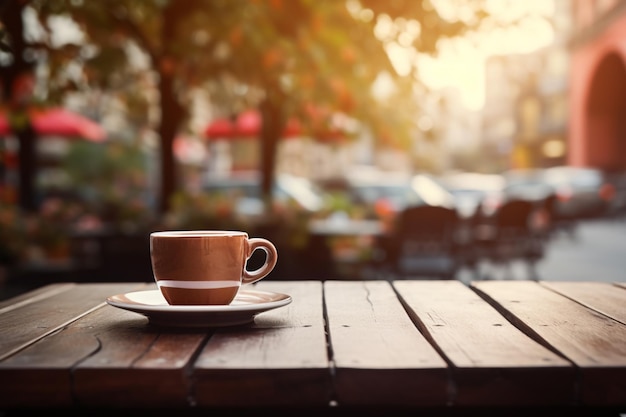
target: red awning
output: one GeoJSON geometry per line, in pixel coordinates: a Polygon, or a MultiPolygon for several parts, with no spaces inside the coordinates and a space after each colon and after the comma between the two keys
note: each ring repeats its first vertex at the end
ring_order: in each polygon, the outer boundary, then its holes
{"type": "MultiPolygon", "coordinates": [[[[90,141],[96,142],[100,142],[104,140],[106,136],[104,129],[97,123],[79,114],[66,109],[58,108],[38,109],[33,109],[29,110],[29,115],[31,123],[35,131],[40,135],[55,135],[74,138],[83,138],[90,141]]],[[[5,110],[0,110],[0,135],[5,135],[9,133],[11,128],[8,119],[7,114],[5,110]]]]}
{"type": "MultiPolygon", "coordinates": [[[[260,113],[256,110],[249,110],[239,114],[235,119],[223,118],[217,119],[208,124],[204,131],[204,135],[210,139],[252,138],[257,138],[261,131],[262,121],[260,113]]],[[[295,120],[290,119],[283,133],[283,137],[292,137],[301,134],[301,128],[299,123],[295,120]]]]}
{"type": "Polygon", "coordinates": [[[217,119],[211,123],[205,128],[204,135],[209,138],[229,138],[233,136],[236,132],[234,124],[231,120],[227,119],[217,119]]]}

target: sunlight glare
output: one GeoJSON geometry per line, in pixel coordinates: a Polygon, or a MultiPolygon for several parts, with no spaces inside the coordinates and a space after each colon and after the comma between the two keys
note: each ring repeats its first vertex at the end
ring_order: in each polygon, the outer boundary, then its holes
{"type": "Polygon", "coordinates": [[[393,66],[397,73],[402,76],[405,76],[409,74],[413,66],[414,58],[414,51],[410,48],[404,47],[395,42],[391,42],[386,45],[387,53],[389,56],[393,66]]]}
{"type": "MultiPolygon", "coordinates": [[[[415,57],[414,63],[425,83],[431,88],[436,89],[451,87],[459,89],[462,102],[468,109],[477,110],[484,106],[485,83],[485,63],[487,58],[492,55],[517,54],[529,53],[546,46],[554,39],[554,33],[547,19],[554,15],[554,2],[549,0],[530,0],[520,1],[488,0],[485,8],[502,27],[492,29],[488,32],[470,34],[464,38],[453,40],[442,40],[439,56],[435,58],[421,54],[415,57]],[[516,24],[512,24],[516,19],[520,19],[516,24]]],[[[447,18],[460,17],[459,9],[454,10],[455,3],[448,0],[441,0],[435,4],[437,8],[447,18]]],[[[406,60],[407,56],[401,56],[398,50],[390,50],[391,59],[406,60]]],[[[401,64],[397,64],[396,68],[405,68],[406,62],[401,64]]]]}

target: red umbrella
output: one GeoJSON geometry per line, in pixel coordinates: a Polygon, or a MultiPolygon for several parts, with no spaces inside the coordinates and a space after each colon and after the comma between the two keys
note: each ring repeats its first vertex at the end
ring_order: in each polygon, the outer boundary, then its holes
{"type": "MultiPolygon", "coordinates": [[[[95,142],[100,142],[104,140],[106,135],[102,127],[95,122],[79,114],[63,108],[49,108],[47,109],[32,109],[28,111],[31,123],[35,131],[40,135],[54,135],[70,137],[80,137],[95,142]]],[[[11,128],[5,111],[0,110],[0,135],[5,135],[9,133],[11,128]]]]}
{"type": "Polygon", "coordinates": [[[176,158],[180,161],[187,164],[198,165],[202,163],[206,156],[205,144],[190,137],[182,136],[178,136],[174,139],[172,148],[176,158]]]}
{"type": "MultiPolygon", "coordinates": [[[[234,120],[226,118],[217,119],[207,125],[204,131],[204,135],[209,139],[230,138],[256,138],[260,134],[262,123],[262,119],[260,113],[256,110],[248,110],[238,115],[234,120]]],[[[301,129],[300,125],[296,120],[290,119],[287,124],[283,133],[283,137],[290,137],[295,136],[301,133],[301,129]]]]}
{"type": "Polygon", "coordinates": [[[259,112],[254,110],[250,110],[242,113],[237,117],[235,126],[236,132],[238,136],[256,136],[260,133],[262,122],[262,118],[259,112]]]}
{"type": "Polygon", "coordinates": [[[235,132],[235,128],[234,124],[231,120],[227,119],[217,119],[208,125],[205,129],[204,135],[210,138],[229,138],[234,136],[235,132]]]}

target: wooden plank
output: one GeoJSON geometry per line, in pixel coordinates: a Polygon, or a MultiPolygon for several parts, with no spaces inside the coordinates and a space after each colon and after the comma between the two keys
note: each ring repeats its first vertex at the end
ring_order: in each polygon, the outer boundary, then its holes
{"type": "Polygon", "coordinates": [[[35,302],[22,304],[17,308],[4,307],[5,312],[0,315],[0,361],[6,358],[42,338],[54,332],[79,318],[91,310],[104,305],[106,297],[115,294],[115,291],[129,291],[138,287],[138,284],[106,284],[89,284],[73,286],[66,291],[62,291],[40,299],[34,296],[35,302]]]}
{"type": "MultiPolygon", "coordinates": [[[[78,324],[67,324],[75,317],[91,317],[82,313],[84,311],[96,311],[104,306],[103,300],[108,296],[138,286],[126,284],[108,284],[104,285],[70,285],[62,292],[54,291],[64,286],[50,286],[52,296],[41,299],[42,292],[36,291],[29,297],[17,301],[19,306],[9,312],[21,312],[21,316],[16,316],[15,320],[37,319],[35,323],[44,328],[42,333],[35,333],[28,321],[14,323],[13,327],[18,328],[22,326],[26,328],[23,332],[3,333],[7,338],[14,337],[20,340],[27,339],[26,335],[34,335],[35,340],[31,343],[19,342],[23,349],[15,349],[12,355],[7,355],[0,365],[0,404],[9,407],[34,407],[67,406],[73,403],[71,381],[71,368],[90,354],[98,350],[100,346],[96,338],[83,334],[83,328],[78,324]],[[56,326],[51,315],[62,315],[57,322],[66,324],[56,326]],[[24,300],[36,300],[24,306],[24,300]],[[46,314],[46,308],[55,312],[46,314]]],[[[77,320],[84,325],[85,321],[77,320]]]]}
{"type": "MultiPolygon", "coordinates": [[[[175,332],[163,333],[158,329],[150,326],[144,316],[107,305],[101,305],[67,326],[29,346],[0,363],[0,380],[11,382],[0,391],[0,404],[9,407],[42,407],[78,405],[85,406],[144,406],[148,407],[187,405],[190,391],[187,375],[187,368],[207,336],[203,333],[175,332]]],[[[107,295],[146,288],[153,289],[155,284],[109,285],[107,295]]]]}
{"type": "Polygon", "coordinates": [[[626,325],[626,288],[609,283],[597,282],[567,282],[557,281],[549,282],[543,281],[543,285],[589,308],[599,312],[620,322],[626,325]]]}
{"type": "Polygon", "coordinates": [[[493,281],[473,282],[474,287],[485,297],[496,303],[509,320],[537,339],[559,352],[579,367],[579,402],[584,405],[595,406],[626,406],[626,326],[616,321],[567,298],[535,282],[523,281],[498,282],[493,281]]]}
{"type": "Polygon", "coordinates": [[[335,369],[335,380],[336,400],[339,406],[361,406],[372,405],[395,406],[417,405],[424,406],[438,406],[446,404],[448,397],[447,365],[416,328],[407,315],[389,283],[385,281],[326,281],[324,286],[329,332],[335,369]]]}
{"type": "Polygon", "coordinates": [[[68,282],[66,283],[56,283],[43,286],[5,300],[0,301],[0,314],[2,314],[18,307],[42,300],[57,293],[65,291],[77,284],[68,282]]]}
{"type": "MultiPolygon", "coordinates": [[[[10,381],[0,391],[0,404],[7,407],[35,407],[68,406],[74,404],[89,406],[163,406],[187,405],[190,389],[186,374],[192,358],[199,349],[207,336],[203,333],[175,332],[165,333],[148,325],[147,317],[103,304],[99,307],[62,329],[42,339],[0,363],[0,381],[10,381]]],[[[153,284],[136,285],[110,286],[110,295],[131,289],[154,288],[153,284]]]]}
{"type": "Polygon", "coordinates": [[[452,404],[494,406],[517,404],[540,406],[572,403],[575,394],[574,369],[569,363],[525,335],[511,324],[506,319],[461,282],[455,281],[394,281],[393,284],[415,322],[451,365],[454,378],[452,404]]]}
{"type": "Polygon", "coordinates": [[[187,376],[193,360],[208,336],[206,330],[184,329],[163,329],[151,326],[144,316],[107,306],[89,315],[69,329],[79,332],[80,337],[97,341],[98,350],[93,352],[74,367],[73,376],[75,398],[80,405],[97,406],[169,407],[190,405],[191,386],[187,376]]]}
{"type": "Polygon", "coordinates": [[[193,376],[195,380],[195,400],[199,406],[229,406],[240,407],[296,405],[301,406],[327,406],[330,400],[331,384],[323,314],[322,283],[313,281],[263,281],[257,284],[258,289],[289,294],[293,300],[289,305],[259,314],[252,325],[217,331],[206,345],[196,361],[193,376]]]}

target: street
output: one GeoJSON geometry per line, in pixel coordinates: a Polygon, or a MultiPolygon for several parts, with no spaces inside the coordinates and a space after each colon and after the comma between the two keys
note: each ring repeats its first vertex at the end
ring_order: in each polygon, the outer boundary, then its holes
{"type": "Polygon", "coordinates": [[[626,282],[626,218],[591,220],[579,224],[573,239],[561,234],[550,243],[545,257],[537,266],[537,271],[540,279],[554,281],[603,281],[607,282],[616,281],[626,282]]]}
{"type": "MultiPolygon", "coordinates": [[[[547,244],[544,257],[536,265],[536,279],[551,281],[587,281],[626,282],[626,218],[620,218],[586,220],[579,223],[571,236],[564,232],[559,233],[555,236],[547,244]]],[[[526,266],[521,263],[514,263],[508,271],[488,264],[481,265],[479,279],[533,279],[526,266]]],[[[460,270],[456,278],[466,283],[476,278],[470,271],[460,270]]]]}

